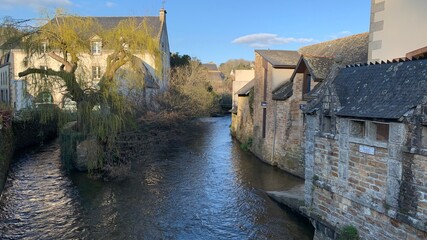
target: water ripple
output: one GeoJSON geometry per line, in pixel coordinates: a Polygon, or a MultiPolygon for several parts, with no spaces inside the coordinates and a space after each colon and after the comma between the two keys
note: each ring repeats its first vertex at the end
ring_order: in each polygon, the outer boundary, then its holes
{"type": "Polygon", "coordinates": [[[267,197],[265,190],[283,190],[291,188],[301,181],[260,161],[250,154],[241,150],[238,143],[233,141],[229,134],[230,117],[224,118],[207,118],[202,120],[206,126],[205,131],[195,132],[193,139],[179,146],[154,156],[141,157],[141,161],[133,162],[130,176],[126,180],[119,182],[102,182],[89,178],[85,174],[75,173],[68,176],[61,168],[59,157],[59,147],[57,143],[49,144],[39,151],[24,153],[18,156],[12,166],[0,203],[0,239],[299,239],[312,239],[313,233],[309,223],[286,211],[267,197]]]}

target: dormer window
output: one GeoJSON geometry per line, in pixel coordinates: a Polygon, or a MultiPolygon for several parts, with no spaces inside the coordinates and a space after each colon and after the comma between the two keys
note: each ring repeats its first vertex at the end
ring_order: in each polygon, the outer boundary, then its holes
{"type": "Polygon", "coordinates": [[[91,44],[91,51],[93,55],[99,55],[101,54],[102,46],[102,42],[100,41],[92,41],[91,44]]]}

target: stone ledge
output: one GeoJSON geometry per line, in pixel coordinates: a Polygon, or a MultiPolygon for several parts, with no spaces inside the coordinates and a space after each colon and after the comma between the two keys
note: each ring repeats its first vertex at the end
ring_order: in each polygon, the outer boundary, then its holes
{"type": "Polygon", "coordinates": [[[304,198],[304,184],[301,184],[287,191],[268,191],[266,192],[269,197],[278,202],[283,204],[288,207],[297,212],[305,217],[308,217],[305,212],[304,213],[301,209],[306,206],[305,205],[304,198]]]}

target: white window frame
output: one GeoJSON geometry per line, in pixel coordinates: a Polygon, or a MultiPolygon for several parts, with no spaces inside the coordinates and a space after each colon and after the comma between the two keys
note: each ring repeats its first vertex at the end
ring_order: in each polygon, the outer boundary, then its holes
{"type": "Polygon", "coordinates": [[[102,41],[92,41],[91,44],[91,49],[92,55],[101,55],[102,49],[102,41]]]}

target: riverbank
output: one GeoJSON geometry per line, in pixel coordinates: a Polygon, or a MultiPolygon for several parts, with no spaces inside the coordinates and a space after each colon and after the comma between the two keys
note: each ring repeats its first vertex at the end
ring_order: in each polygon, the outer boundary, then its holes
{"type": "Polygon", "coordinates": [[[101,178],[106,181],[120,181],[128,177],[131,169],[131,165],[135,162],[144,159],[151,158],[159,154],[168,152],[172,149],[174,149],[183,144],[193,137],[195,132],[200,133],[204,132],[204,123],[197,118],[191,119],[178,113],[172,112],[148,112],[137,120],[137,125],[129,130],[119,134],[116,141],[116,147],[118,154],[122,160],[120,164],[113,165],[105,164],[101,171],[92,175],[92,177],[101,178]]]}

